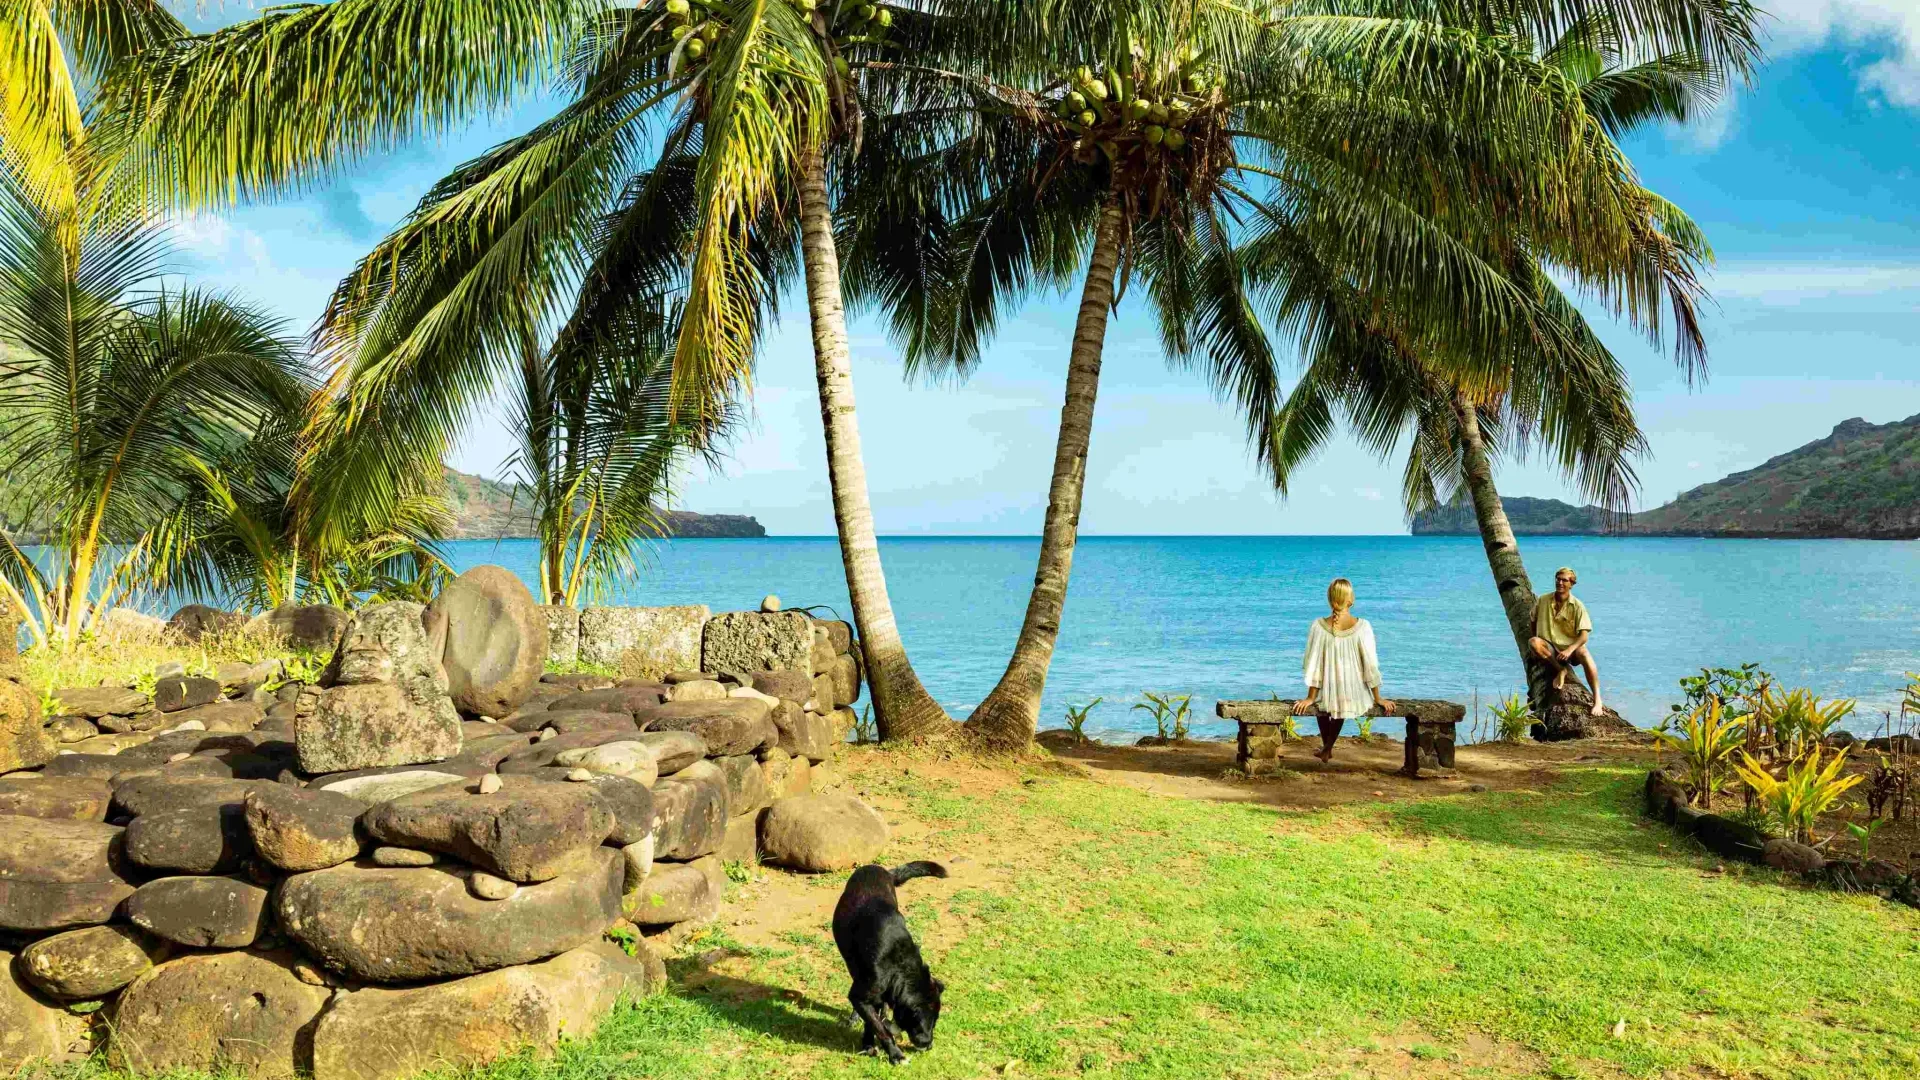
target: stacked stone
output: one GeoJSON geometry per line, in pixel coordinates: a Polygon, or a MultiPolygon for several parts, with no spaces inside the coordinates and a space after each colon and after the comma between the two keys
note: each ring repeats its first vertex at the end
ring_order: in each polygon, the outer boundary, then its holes
{"type": "Polygon", "coordinates": [[[331,660],[315,685],[264,690],[277,672],[226,672],[210,681],[169,673],[142,702],[80,700],[99,717],[159,717],[57,748],[36,714],[38,698],[8,679],[10,648],[1,663],[0,852],[0,1029],[0,1071],[105,1045],[110,1063],[136,1071],[225,1068],[263,1078],[309,1071],[319,1080],[398,1077],[435,1066],[472,1064],[590,1032],[618,997],[652,990],[665,978],[653,949],[720,915],[727,863],[766,860],[805,870],[841,869],[871,859],[886,841],[886,823],[855,799],[807,794],[837,744],[834,716],[859,697],[859,668],[848,627],[793,612],[738,612],[700,621],[689,651],[678,616],[653,620],[671,631],[628,646],[686,662],[656,678],[544,675],[553,622],[511,572],[484,566],[459,577],[430,606],[392,602],[363,607],[341,626],[331,660]],[[608,931],[629,922],[632,954],[608,942],[608,931]]]}

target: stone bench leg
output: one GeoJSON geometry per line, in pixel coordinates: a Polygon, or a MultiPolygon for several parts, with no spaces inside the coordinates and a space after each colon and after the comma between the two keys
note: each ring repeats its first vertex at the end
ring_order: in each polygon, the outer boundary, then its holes
{"type": "Polygon", "coordinates": [[[1418,717],[1408,717],[1401,775],[1417,778],[1422,763],[1431,768],[1453,769],[1455,765],[1456,722],[1421,721],[1418,717]]]}

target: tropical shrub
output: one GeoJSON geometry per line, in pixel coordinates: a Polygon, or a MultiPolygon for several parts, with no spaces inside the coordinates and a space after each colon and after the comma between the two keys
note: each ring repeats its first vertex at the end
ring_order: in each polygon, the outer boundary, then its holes
{"type": "Polygon", "coordinates": [[[1834,805],[1842,795],[1862,781],[1860,775],[1842,775],[1846,760],[1846,751],[1840,751],[1824,761],[1822,751],[1816,747],[1805,756],[1787,765],[1783,776],[1777,778],[1749,754],[1743,752],[1736,770],[1739,776],[1753,791],[1760,805],[1790,839],[1809,844],[1813,842],[1813,829],[1819,815],[1834,805]]]}
{"type": "Polygon", "coordinates": [[[1876,765],[1867,776],[1865,796],[1870,817],[1877,818],[1889,815],[1895,821],[1900,821],[1920,770],[1913,765],[1891,760],[1886,754],[1880,754],[1876,765]]]}
{"type": "Polygon", "coordinates": [[[1516,693],[1509,696],[1497,705],[1485,706],[1496,723],[1496,739],[1502,742],[1517,742],[1529,732],[1534,718],[1524,695],[1516,693]]]}
{"type": "Polygon", "coordinates": [[[1788,760],[1797,760],[1812,749],[1821,745],[1835,723],[1855,710],[1855,702],[1849,698],[1824,704],[1807,689],[1800,689],[1778,696],[1771,687],[1763,685],[1754,704],[1754,711],[1750,723],[1771,738],[1776,753],[1788,760]]]}
{"type": "Polygon", "coordinates": [[[1680,756],[1684,783],[1690,793],[1690,802],[1703,809],[1711,809],[1713,795],[1732,771],[1734,754],[1741,751],[1747,729],[1741,721],[1727,717],[1721,701],[1716,697],[1708,696],[1676,722],[1670,717],[1669,728],[1653,733],[1660,746],[1676,751],[1680,756]]]}
{"type": "Polygon", "coordinates": [[[1068,729],[1074,736],[1077,744],[1084,744],[1087,740],[1084,734],[1084,726],[1092,710],[1103,701],[1103,697],[1097,697],[1084,706],[1067,705],[1066,710],[1066,720],[1068,729]]]}
{"type": "Polygon", "coordinates": [[[1685,702],[1670,706],[1669,722],[1692,712],[1708,700],[1716,700],[1735,717],[1751,713],[1762,692],[1773,683],[1773,676],[1761,668],[1757,662],[1749,662],[1734,668],[1702,668],[1699,675],[1681,678],[1679,682],[1685,702]]]}

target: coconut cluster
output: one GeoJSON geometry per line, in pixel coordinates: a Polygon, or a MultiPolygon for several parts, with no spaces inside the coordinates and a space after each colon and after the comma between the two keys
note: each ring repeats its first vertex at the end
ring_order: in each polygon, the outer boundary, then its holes
{"type": "Polygon", "coordinates": [[[1223,73],[1189,45],[1159,64],[1138,56],[1130,72],[1081,66],[1063,83],[1067,87],[1054,105],[1054,113],[1076,137],[1073,144],[1076,160],[1090,164],[1100,152],[1116,163],[1135,147],[1144,146],[1152,153],[1183,150],[1190,139],[1188,129],[1195,116],[1214,103],[1224,83],[1223,73]]]}
{"type": "MultiPolygon", "coordinates": [[[[893,21],[893,14],[883,6],[868,3],[835,5],[830,11],[820,12],[818,0],[788,0],[836,45],[834,64],[839,77],[846,78],[851,70],[840,52],[850,45],[882,42],[893,21]]],[[[676,61],[681,65],[697,65],[729,28],[715,0],[663,0],[664,24],[675,43],[676,61]]]]}

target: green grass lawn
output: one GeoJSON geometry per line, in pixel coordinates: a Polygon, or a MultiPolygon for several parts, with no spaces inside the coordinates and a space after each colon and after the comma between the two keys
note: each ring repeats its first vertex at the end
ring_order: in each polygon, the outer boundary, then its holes
{"type": "MultiPolygon", "coordinates": [[[[1882,901],[1792,887],[1770,872],[1716,863],[1636,815],[1640,771],[1611,766],[1572,769],[1546,793],[1484,794],[1296,814],[1256,805],[1170,799],[1038,772],[1007,790],[971,798],[892,769],[865,774],[861,786],[937,827],[933,836],[888,856],[899,862],[934,848],[972,852],[976,888],[960,873],[944,900],[929,900],[921,882],[904,888],[909,914],[949,992],[937,1044],[899,1076],[1614,1075],[1912,1077],[1920,1067],[1920,913],[1882,901]]],[[[513,1061],[487,1071],[495,1077],[743,1077],[896,1075],[881,1061],[853,1057],[843,969],[823,925],[728,963],[728,976],[641,1003],[550,1061],[513,1061]]],[[[727,944],[717,933],[689,947],[689,955],[727,944]]]]}

